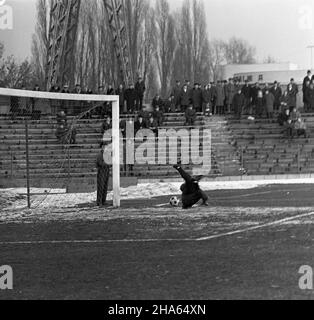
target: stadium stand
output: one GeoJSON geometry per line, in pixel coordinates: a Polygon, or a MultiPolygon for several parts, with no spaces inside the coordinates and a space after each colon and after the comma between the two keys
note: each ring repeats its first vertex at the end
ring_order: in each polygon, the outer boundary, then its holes
{"type": "MultiPolygon", "coordinates": [[[[76,127],[77,131],[76,144],[68,148],[60,144],[55,134],[57,126],[56,117],[44,116],[40,121],[28,120],[29,133],[30,169],[31,183],[33,187],[46,187],[47,185],[57,187],[64,187],[69,179],[92,179],[96,178],[95,160],[99,150],[99,144],[102,138],[101,129],[103,121],[94,119],[79,120],[76,127]]],[[[1,161],[0,165],[1,187],[25,186],[26,173],[25,126],[23,118],[12,120],[2,117],[0,121],[0,143],[1,161]]],[[[232,138],[226,127],[226,122],[209,119],[207,122],[199,113],[195,125],[212,129],[212,177],[228,174],[238,174],[239,166],[239,155],[231,144],[232,138]]],[[[160,179],[177,177],[171,165],[140,165],[136,164],[131,172],[126,168],[122,168],[122,176],[133,176],[143,179],[160,179]]],[[[184,120],[184,114],[166,114],[164,128],[178,129],[183,128],[184,120]]],[[[193,170],[192,166],[187,169],[193,170]]]]}

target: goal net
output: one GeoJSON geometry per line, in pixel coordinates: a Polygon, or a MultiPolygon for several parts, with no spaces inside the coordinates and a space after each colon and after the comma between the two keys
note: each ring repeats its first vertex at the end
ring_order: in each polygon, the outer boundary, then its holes
{"type": "Polygon", "coordinates": [[[105,129],[107,120],[110,125],[110,140],[107,136],[108,149],[104,153],[103,160],[110,158],[108,165],[111,179],[109,184],[110,198],[113,202],[114,207],[120,207],[120,181],[119,96],[99,95],[89,94],[31,91],[0,88],[0,188],[3,190],[16,189],[24,196],[28,195],[28,206],[33,208],[54,205],[61,207],[67,207],[66,203],[91,202],[89,198],[84,199],[83,194],[90,194],[96,199],[95,191],[97,187],[97,172],[96,161],[101,154],[101,146],[105,129]],[[79,196],[81,201],[77,201],[79,196]]]}

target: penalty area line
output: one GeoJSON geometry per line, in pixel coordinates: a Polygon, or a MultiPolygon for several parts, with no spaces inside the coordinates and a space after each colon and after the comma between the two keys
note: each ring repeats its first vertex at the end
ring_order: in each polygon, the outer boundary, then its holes
{"type": "Polygon", "coordinates": [[[256,226],[218,234],[206,237],[199,238],[193,239],[194,238],[184,239],[186,238],[178,239],[139,239],[101,240],[61,240],[29,241],[4,241],[0,242],[0,246],[13,245],[56,245],[79,244],[94,244],[127,243],[151,243],[174,242],[204,242],[220,238],[230,237],[231,236],[245,233],[279,225],[292,221],[300,219],[314,216],[314,212],[310,212],[312,213],[301,214],[294,216],[263,224],[256,226]]]}
{"type": "Polygon", "coordinates": [[[309,217],[314,216],[314,211],[310,213],[302,214],[295,216],[267,223],[256,226],[238,230],[233,231],[219,234],[211,236],[199,238],[195,241],[206,241],[235,235],[245,233],[252,231],[257,231],[255,230],[263,229],[268,227],[272,227],[278,225],[284,224],[284,223],[300,219],[309,217]]]}

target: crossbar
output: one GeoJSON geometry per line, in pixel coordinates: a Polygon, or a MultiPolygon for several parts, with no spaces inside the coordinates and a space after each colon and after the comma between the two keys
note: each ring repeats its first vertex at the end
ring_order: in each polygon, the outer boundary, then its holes
{"type": "Polygon", "coordinates": [[[119,100],[119,96],[114,95],[110,96],[109,95],[75,94],[46,92],[36,91],[22,90],[14,89],[0,88],[0,96],[7,96],[20,97],[33,98],[51,100],[66,100],[87,101],[110,102],[114,102],[119,100]]]}

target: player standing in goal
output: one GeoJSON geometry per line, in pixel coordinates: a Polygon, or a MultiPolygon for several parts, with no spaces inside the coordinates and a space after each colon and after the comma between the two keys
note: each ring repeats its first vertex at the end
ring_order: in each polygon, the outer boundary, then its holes
{"type": "Polygon", "coordinates": [[[204,193],[206,192],[202,191],[199,185],[199,182],[202,178],[202,176],[196,177],[192,177],[186,172],[182,169],[180,165],[174,165],[174,167],[180,174],[185,181],[185,183],[181,186],[182,196],[182,207],[183,209],[187,209],[191,208],[202,199],[202,206],[209,206],[208,201],[208,196],[204,193]]]}

